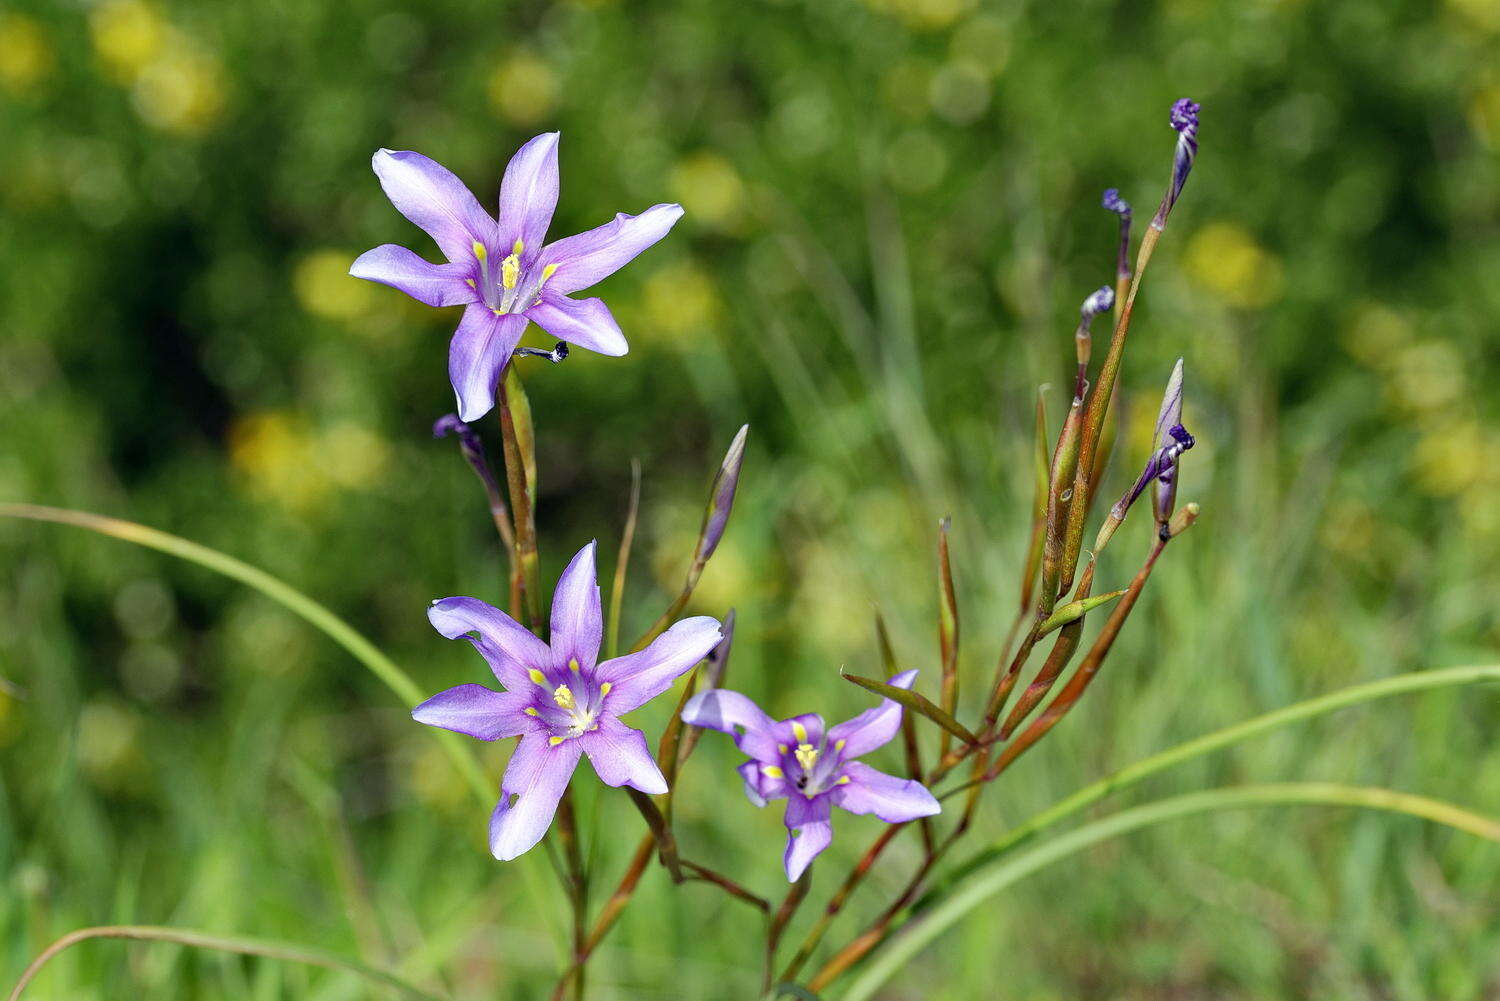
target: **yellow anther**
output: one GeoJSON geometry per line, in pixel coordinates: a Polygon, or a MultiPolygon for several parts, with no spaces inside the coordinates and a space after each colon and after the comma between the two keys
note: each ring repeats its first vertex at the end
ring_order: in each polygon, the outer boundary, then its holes
{"type": "Polygon", "coordinates": [[[502,261],[501,270],[501,283],[503,288],[507,290],[513,290],[517,284],[519,273],[519,261],[516,254],[511,254],[502,261]]]}
{"type": "Polygon", "coordinates": [[[524,243],[521,238],[517,238],[513,245],[513,254],[518,256],[524,251],[524,243]]]}
{"type": "Polygon", "coordinates": [[[804,744],[808,742],[808,733],[804,725],[799,722],[793,721],[791,725],[794,734],[799,744],[804,744]]]}
{"type": "Polygon", "coordinates": [[[846,775],[838,778],[835,783],[837,785],[842,785],[850,783],[851,779],[850,777],[846,775]]]}
{"type": "Polygon", "coordinates": [[[789,749],[788,745],[784,744],[778,744],[777,746],[780,754],[785,755],[789,753],[789,749]]]}
{"type": "Polygon", "coordinates": [[[464,279],[465,283],[472,289],[477,289],[476,282],[472,279],[464,279]]]}
{"type": "Polygon", "coordinates": [[[561,736],[553,736],[549,738],[549,745],[556,746],[568,738],[561,736]]]}
{"type": "Polygon", "coordinates": [[[580,671],[581,669],[579,662],[575,657],[568,662],[569,670],[576,673],[580,671]]]}
{"type": "Polygon", "coordinates": [[[543,269],[540,277],[539,286],[547,281],[558,269],[558,264],[548,264],[543,269]]]}
{"type": "Polygon", "coordinates": [[[539,669],[531,668],[528,673],[531,680],[537,685],[546,686],[548,683],[544,674],[539,669]]]}
{"type": "Polygon", "coordinates": [[[773,765],[761,766],[761,773],[772,778],[784,778],[784,772],[780,767],[773,765]]]}
{"type": "Polygon", "coordinates": [[[608,682],[604,682],[600,687],[600,692],[601,696],[608,695],[612,688],[612,683],[608,682]]]}
{"type": "Polygon", "coordinates": [[[835,752],[839,752],[843,749],[846,744],[846,740],[841,739],[835,742],[834,748],[835,752]]]}
{"type": "Polygon", "coordinates": [[[477,260],[484,262],[487,257],[487,250],[483,244],[475,240],[472,244],[472,250],[477,260]]]}
{"type": "Polygon", "coordinates": [[[810,744],[805,742],[799,744],[795,752],[795,758],[805,771],[810,771],[818,761],[819,751],[810,744]]]}
{"type": "Polygon", "coordinates": [[[522,711],[527,715],[534,717],[539,716],[538,710],[534,707],[527,707],[522,711]]]}
{"type": "Polygon", "coordinates": [[[570,709],[574,707],[576,703],[573,694],[567,685],[560,685],[554,691],[552,695],[553,701],[560,707],[564,709],[570,709]]]}

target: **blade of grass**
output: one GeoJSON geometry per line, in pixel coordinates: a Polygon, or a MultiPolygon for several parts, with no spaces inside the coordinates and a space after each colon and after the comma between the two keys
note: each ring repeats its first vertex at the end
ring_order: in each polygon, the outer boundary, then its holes
{"type": "Polygon", "coordinates": [[[167,942],[189,947],[241,954],[309,965],[346,972],[389,986],[408,996],[426,1001],[438,1001],[437,996],[428,993],[387,972],[326,951],[289,942],[234,936],[223,936],[195,930],[153,926],[101,926],[75,930],[52,943],[28,966],[9,996],[9,1001],[18,1001],[27,986],[50,960],[70,947],[88,940],[104,938],[167,942]]]}
{"type": "Polygon", "coordinates": [[[1315,805],[1360,807],[1416,817],[1500,843],[1500,821],[1431,798],[1386,789],[1322,783],[1285,783],[1239,786],[1185,794],[1130,809],[1063,834],[1018,855],[999,860],[975,872],[946,899],[912,923],[864,971],[843,996],[843,1001],[865,1001],[925,946],[1005,888],[1048,865],[1108,839],[1171,820],[1202,813],[1256,806],[1315,805]]]}
{"type": "MultiPolygon", "coordinates": [[[[294,613],[333,639],[388,687],[404,705],[412,706],[423,700],[423,693],[409,676],[373,643],[325,606],[271,574],[224,553],[174,535],[136,523],[76,510],[26,504],[0,504],[0,516],[70,525],[149,548],[195,563],[253,588],[294,613]]],[[[437,738],[486,808],[494,799],[494,791],[475,758],[453,734],[433,729],[432,734],[437,738]]]]}

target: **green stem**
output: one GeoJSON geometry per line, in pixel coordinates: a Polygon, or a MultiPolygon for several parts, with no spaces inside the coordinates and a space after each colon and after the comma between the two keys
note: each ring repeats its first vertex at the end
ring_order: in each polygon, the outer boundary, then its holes
{"type": "Polygon", "coordinates": [[[436,996],[425,992],[389,973],[332,953],[294,943],[234,936],[221,936],[194,930],[152,926],[104,926],[80,929],[67,934],[46,948],[27,968],[9,996],[9,1001],[17,1001],[26,987],[52,958],[75,944],[96,938],[111,938],[169,942],[185,946],[256,956],[344,971],[384,984],[421,1001],[439,1001],[436,996]]]}
{"type": "MultiPolygon", "coordinates": [[[[251,587],[296,614],[334,640],[376,676],[406,705],[415,705],[425,697],[413,680],[364,636],[322,604],[265,571],[206,546],[140,524],[81,511],[26,504],[0,504],[0,517],[11,517],[69,525],[133,543],[195,563],[251,587]]],[[[491,804],[495,792],[472,755],[454,734],[432,730],[484,805],[491,804]]]]}
{"type": "Polygon", "coordinates": [[[1324,783],[1287,783],[1240,786],[1187,794],[1136,807],[1072,830],[1018,855],[997,860],[975,872],[944,901],[913,924],[868,966],[843,997],[843,1001],[865,1001],[915,954],[989,898],[1035,871],[1105,840],[1155,824],[1195,814],[1235,808],[1293,804],[1350,806],[1386,811],[1424,819],[1500,843],[1500,822],[1442,801],[1391,790],[1324,783]]]}

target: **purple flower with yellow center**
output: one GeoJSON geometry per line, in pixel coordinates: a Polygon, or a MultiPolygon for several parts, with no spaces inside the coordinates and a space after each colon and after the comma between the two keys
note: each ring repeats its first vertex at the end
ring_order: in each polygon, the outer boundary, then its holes
{"type": "MultiPolygon", "coordinates": [[[[900,823],[939,813],[939,802],[917,781],[888,775],[855,759],[888,743],[900,731],[902,707],[890,699],[850,720],[826,729],[822,717],[812,713],[775,722],[748,697],[732,691],[717,689],[696,694],[683,709],[683,722],[732,734],[737,747],[752,759],[738,767],[748,798],[758,807],[777,799],[788,799],[784,822],[790,832],[783,862],[789,881],[797,882],[813,859],[830,844],[832,836],[831,811],[835,805],[853,814],[872,814],[889,823],[900,823]]],[[[918,671],[911,670],[892,677],[889,684],[909,689],[918,671]]]]}
{"type": "Polygon", "coordinates": [[[405,217],[431,235],[448,262],[434,265],[403,246],[387,244],[362,254],[349,269],[352,276],[387,284],[432,307],[463,305],[466,309],[450,344],[449,371],[462,421],[476,421],[493,407],[496,383],[530,320],[559,339],[609,356],[625,355],[629,347],[611,312],[599,298],[575,299],[569,294],[592,287],[664,237],[684,212],[679,204],[657,204],[639,215],[618,214],[611,223],[549,244],[544,242],[559,195],[558,133],[545,133],[526,143],[508,163],[501,186],[498,219],[490,217],[457,176],[418,152],[379,150],[372,165],[388,198],[405,217]]]}
{"type": "Polygon", "coordinates": [[[505,691],[498,692],[477,684],[463,684],[440,693],[412,710],[416,721],[490,741],[517,736],[521,737],[503,775],[501,797],[491,817],[488,842],[496,859],[511,860],[533,847],[544,835],[581,755],[586,755],[606,786],[628,785],[647,794],[663,794],[669,789],[641,733],[618,719],[670,688],[675,680],[703,659],[721,641],[720,623],[709,617],[693,617],[678,622],[641,651],[598,663],[603,630],[599,590],[595,570],[595,544],[591,542],[574,557],[558,581],[552,604],[550,643],[545,643],[503,612],[472,597],[449,597],[436,602],[427,611],[434,628],[450,639],[464,637],[482,654],[505,691]]]}

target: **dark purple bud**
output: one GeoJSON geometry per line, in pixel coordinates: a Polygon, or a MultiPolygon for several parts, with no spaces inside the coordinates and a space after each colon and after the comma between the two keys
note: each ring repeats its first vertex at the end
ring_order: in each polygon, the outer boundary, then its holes
{"type": "Polygon", "coordinates": [[[1110,188],[1103,193],[1102,206],[1107,210],[1120,215],[1120,237],[1117,261],[1117,277],[1128,278],[1131,272],[1128,256],[1132,211],[1130,204],[1120,197],[1118,189],[1110,188]]]}
{"type": "Polygon", "coordinates": [[[1174,155],[1172,180],[1152,224],[1158,230],[1164,228],[1167,217],[1180,194],[1191,169],[1198,150],[1197,138],[1200,104],[1184,97],[1173,104],[1170,116],[1170,126],[1180,134],[1174,155]]]}
{"type": "Polygon", "coordinates": [[[722,537],[731,513],[744,454],[748,432],[748,424],[741,427],[729,447],[713,482],[709,504],[706,510],[694,562],[695,567],[701,568],[713,554],[722,537]]]}
{"type": "Polygon", "coordinates": [[[433,426],[434,438],[444,438],[454,434],[458,437],[461,453],[479,478],[486,493],[490,509],[503,535],[509,530],[508,512],[497,480],[489,462],[480,436],[471,426],[460,419],[457,414],[447,414],[436,421],[433,426]]]}

